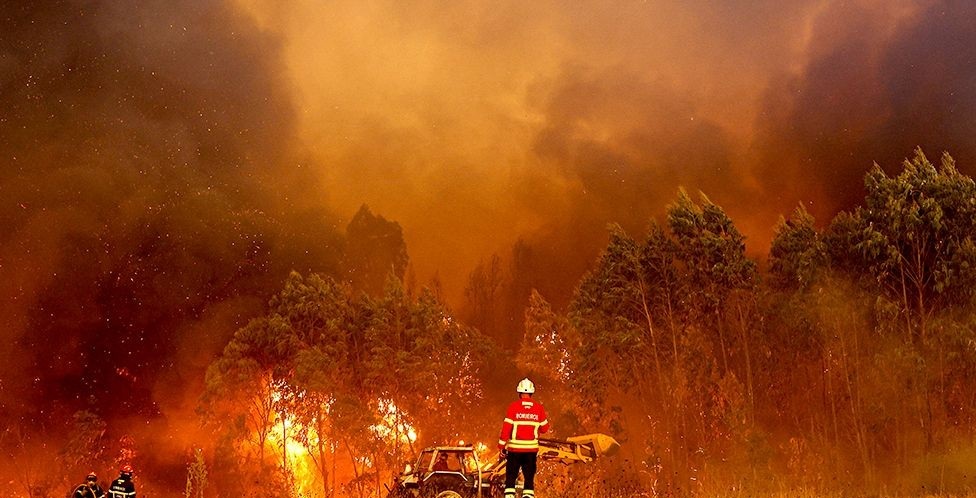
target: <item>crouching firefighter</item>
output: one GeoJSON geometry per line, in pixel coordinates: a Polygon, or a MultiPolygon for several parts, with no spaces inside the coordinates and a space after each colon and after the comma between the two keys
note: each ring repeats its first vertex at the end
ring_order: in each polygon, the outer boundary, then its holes
{"type": "Polygon", "coordinates": [[[534,479],[537,467],[537,456],[539,447],[538,435],[549,431],[550,426],[543,406],[532,399],[535,389],[533,382],[525,377],[517,386],[518,399],[509,405],[503,423],[498,446],[502,456],[507,456],[504,498],[516,498],[516,482],[521,469],[524,480],[522,496],[526,498],[534,498],[534,479]]]}

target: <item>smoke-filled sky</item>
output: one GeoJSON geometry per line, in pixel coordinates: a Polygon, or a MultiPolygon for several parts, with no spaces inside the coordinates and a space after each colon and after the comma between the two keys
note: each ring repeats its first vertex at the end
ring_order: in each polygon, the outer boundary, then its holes
{"type": "Polygon", "coordinates": [[[536,248],[564,296],[606,241],[606,223],[617,222],[637,235],[674,200],[679,187],[704,192],[732,216],[758,258],[764,253],[777,217],[804,203],[822,224],[863,197],[861,178],[874,161],[892,171],[920,145],[932,159],[948,150],[968,175],[976,170],[976,4],[969,1],[887,0],[753,1],[589,1],[480,2],[255,0],[66,0],[8,3],[0,14],[0,323],[0,402],[90,396],[149,383],[142,402],[184,408],[194,403],[177,388],[203,369],[234,327],[255,314],[289,271],[334,271],[343,229],[360,205],[402,225],[413,270],[421,284],[437,276],[456,303],[472,267],[496,252],[504,257],[519,238],[536,248]]]}
{"type": "Polygon", "coordinates": [[[298,138],[315,159],[318,177],[324,180],[330,207],[346,218],[362,203],[403,224],[414,266],[422,277],[439,269],[449,288],[458,292],[472,263],[492,252],[505,253],[517,237],[525,237],[580,266],[569,254],[581,248],[586,262],[604,239],[606,221],[616,221],[638,233],[674,199],[679,186],[705,193],[725,208],[749,237],[753,253],[763,254],[777,217],[804,202],[822,222],[861,199],[861,177],[875,160],[892,171],[920,144],[934,158],[948,149],[968,172],[976,151],[976,9],[971,2],[895,1],[789,1],[357,2],[245,0],[242,5],[263,32],[279,38],[278,55],[296,113],[298,138]]]}

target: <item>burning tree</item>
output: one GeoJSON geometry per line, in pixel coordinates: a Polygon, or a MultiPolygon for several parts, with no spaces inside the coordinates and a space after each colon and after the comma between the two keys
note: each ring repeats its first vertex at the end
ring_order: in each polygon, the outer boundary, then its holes
{"type": "Polygon", "coordinates": [[[457,324],[431,292],[423,291],[416,300],[405,292],[398,279],[391,279],[382,298],[375,299],[363,294],[355,295],[348,286],[326,276],[290,274],[282,291],[270,300],[268,314],[240,329],[208,371],[208,387],[202,410],[222,414],[222,430],[241,443],[239,465],[246,466],[251,455],[260,467],[276,465],[303,495],[371,495],[381,490],[382,476],[415,452],[413,444],[423,430],[438,438],[456,437],[462,426],[476,432],[479,425],[471,422],[474,405],[481,396],[481,369],[490,346],[477,332],[457,324]],[[277,458],[268,458],[267,448],[273,449],[277,458]],[[309,462],[312,473],[303,470],[309,462]]]}

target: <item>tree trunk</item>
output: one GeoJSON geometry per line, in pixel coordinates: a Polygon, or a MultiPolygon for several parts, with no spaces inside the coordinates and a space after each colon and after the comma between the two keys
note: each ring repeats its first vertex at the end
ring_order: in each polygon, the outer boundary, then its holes
{"type": "MultiPolygon", "coordinates": [[[[847,342],[843,332],[838,333],[842,350],[843,367],[845,383],[849,400],[849,408],[851,415],[855,440],[866,478],[867,482],[873,482],[873,467],[871,462],[869,446],[866,430],[864,423],[860,395],[859,370],[859,343],[856,330],[852,332],[853,342],[852,347],[853,351],[848,350],[847,342]]],[[[834,328],[839,331],[844,329],[841,327],[834,328]]]]}
{"type": "Polygon", "coordinates": [[[722,355],[723,371],[723,376],[729,372],[728,357],[725,339],[724,338],[724,328],[720,310],[721,310],[721,305],[715,309],[715,321],[720,343],[720,347],[722,355]]]}
{"type": "Polygon", "coordinates": [[[754,408],[755,404],[753,374],[752,371],[750,347],[749,331],[743,311],[741,302],[737,301],[736,306],[741,337],[743,344],[745,358],[747,391],[749,403],[749,420],[751,424],[754,420],[754,408]]]}
{"type": "Polygon", "coordinates": [[[279,416],[281,420],[282,432],[282,469],[287,472],[289,467],[287,457],[287,441],[288,437],[285,413],[281,412],[279,416]]]}
{"type": "Polygon", "coordinates": [[[675,454],[674,458],[675,464],[680,471],[678,475],[682,482],[689,482],[688,469],[691,468],[688,442],[690,437],[687,420],[687,408],[678,388],[681,382],[679,376],[680,370],[678,348],[678,326],[674,318],[675,314],[673,306],[672,296],[669,290],[666,299],[666,316],[671,334],[672,356],[671,381],[671,405],[675,416],[674,425],[674,431],[672,443],[672,450],[675,454]]]}

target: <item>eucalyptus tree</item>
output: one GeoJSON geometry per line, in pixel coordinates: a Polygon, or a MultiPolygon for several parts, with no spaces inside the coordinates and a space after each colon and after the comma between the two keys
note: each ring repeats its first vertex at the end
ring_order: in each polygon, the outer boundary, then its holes
{"type": "Polygon", "coordinates": [[[207,369],[205,390],[201,410],[218,416],[205,417],[212,423],[224,424],[227,429],[238,428],[238,436],[250,442],[260,466],[265,464],[265,447],[276,419],[277,388],[287,377],[289,360],[295,347],[290,334],[288,323],[279,316],[255,318],[236,332],[221,354],[207,369]]]}
{"type": "Polygon", "coordinates": [[[973,235],[976,231],[976,185],[972,179],[959,172],[951,156],[944,154],[938,165],[933,165],[920,149],[916,149],[914,156],[903,163],[903,170],[898,175],[890,176],[876,163],[865,178],[866,197],[865,205],[838,216],[830,227],[829,239],[839,263],[878,287],[897,307],[904,322],[908,340],[928,339],[928,322],[934,312],[954,306],[971,305],[976,288],[976,246],[973,235]]]}
{"type": "Polygon", "coordinates": [[[801,207],[777,226],[770,252],[770,279],[781,296],[775,313],[787,330],[782,336],[791,347],[806,347],[820,362],[788,372],[795,382],[818,387],[822,394],[811,401],[824,401],[824,418],[810,412],[810,427],[820,426],[814,420],[824,420],[823,433],[813,437],[830,440],[839,448],[851,441],[868,478],[880,457],[907,468],[920,440],[927,448],[937,442],[939,427],[950,427],[950,419],[962,420],[973,404],[952,395],[973,370],[965,344],[971,336],[969,320],[976,283],[976,255],[972,235],[976,229],[976,188],[972,179],[960,173],[948,153],[935,165],[918,149],[912,158],[904,161],[900,172],[891,176],[876,164],[865,176],[866,197],[862,206],[836,214],[825,231],[817,232],[811,216],[801,207]],[[812,371],[804,378],[797,377],[805,370],[812,371]]]}
{"type": "Polygon", "coordinates": [[[755,300],[755,291],[758,280],[757,264],[747,257],[745,251],[745,238],[722,209],[701,193],[701,205],[696,204],[682,189],[676,201],[667,208],[668,225],[676,243],[676,257],[681,261],[687,282],[686,295],[690,305],[686,309],[699,312],[704,326],[718,337],[723,375],[733,374],[730,358],[733,353],[733,343],[726,333],[726,322],[731,322],[738,333],[738,344],[741,348],[744,367],[745,385],[750,406],[754,405],[755,396],[752,349],[753,336],[760,327],[755,300]]]}
{"type": "Polygon", "coordinates": [[[399,281],[391,279],[381,300],[369,300],[369,311],[365,339],[365,358],[362,372],[367,391],[381,406],[386,418],[384,422],[392,431],[388,439],[394,446],[388,454],[393,458],[402,458],[404,450],[412,453],[414,440],[402,431],[412,428],[422,432],[424,440],[445,442],[462,438],[469,440],[479,434],[479,402],[484,396],[483,378],[487,358],[493,353],[493,342],[475,330],[460,323],[429,289],[423,289],[415,299],[405,293],[399,281]]]}
{"type": "Polygon", "coordinates": [[[590,411],[581,409],[580,397],[575,385],[578,375],[586,375],[585,371],[577,373],[575,362],[580,345],[578,333],[565,316],[553,310],[550,303],[534,288],[530,293],[527,306],[524,313],[525,334],[516,359],[517,364],[539,385],[545,385],[546,398],[545,405],[549,414],[561,417],[554,421],[554,426],[559,426],[561,431],[572,433],[581,429],[580,424],[590,424],[591,420],[580,420],[587,417],[590,411]]]}
{"type": "Polygon", "coordinates": [[[662,460],[663,465],[651,464],[666,487],[685,480],[689,467],[689,445],[700,439],[695,428],[705,424],[688,424],[689,419],[702,415],[699,386],[691,378],[705,372],[688,361],[702,353],[700,341],[689,340],[688,332],[693,328],[688,319],[688,282],[682,270],[675,241],[657,223],[651,223],[645,238],[638,240],[631,238],[619,226],[611,225],[608,244],[591,271],[581,280],[570,309],[569,345],[573,345],[573,383],[582,394],[582,406],[595,407],[594,414],[607,423],[627,414],[621,407],[629,404],[628,396],[639,400],[639,416],[657,421],[650,426],[631,420],[629,425],[636,435],[653,426],[653,433],[644,435],[652,453],[662,460]]]}
{"type": "Polygon", "coordinates": [[[780,218],[774,230],[774,235],[770,246],[769,261],[769,271],[772,284],[780,288],[789,289],[808,289],[826,269],[828,255],[823,235],[817,230],[813,216],[801,205],[797,207],[789,218],[780,218]]]}
{"type": "MultiPolygon", "coordinates": [[[[361,428],[349,426],[347,419],[337,417],[335,405],[337,399],[359,399],[362,392],[362,382],[356,382],[355,373],[358,369],[356,343],[363,334],[362,325],[358,320],[361,313],[350,297],[352,293],[348,286],[329,277],[313,274],[305,278],[294,271],[286,281],[283,289],[271,299],[269,314],[287,321],[290,341],[296,345],[287,361],[289,371],[287,381],[280,390],[279,413],[281,423],[292,422],[289,432],[283,430],[283,437],[290,437],[303,445],[320,476],[323,496],[331,496],[335,490],[330,470],[335,464],[335,442],[345,433],[361,428]]],[[[372,421],[361,422],[368,426],[372,421]]]]}
{"type": "Polygon", "coordinates": [[[641,266],[641,244],[626,234],[619,226],[611,225],[608,244],[593,269],[585,275],[579,285],[570,309],[570,318],[580,335],[579,368],[588,374],[578,379],[582,392],[591,394],[595,403],[605,405],[603,397],[613,393],[611,389],[603,389],[598,386],[612,386],[616,389],[636,392],[639,396],[660,401],[664,396],[658,332],[652,311],[651,294],[656,288],[651,269],[641,266]],[[645,381],[648,370],[654,374],[649,383],[645,381]]]}

